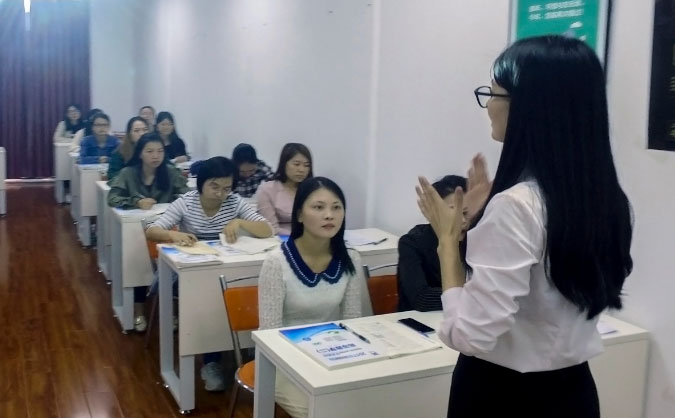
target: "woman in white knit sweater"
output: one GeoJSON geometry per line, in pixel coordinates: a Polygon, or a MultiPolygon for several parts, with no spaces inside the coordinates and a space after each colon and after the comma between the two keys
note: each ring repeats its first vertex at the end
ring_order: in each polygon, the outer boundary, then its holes
{"type": "MultiPolygon", "coordinates": [[[[269,255],[263,264],[259,279],[259,313],[261,329],[275,328],[359,317],[362,312],[361,295],[364,281],[358,252],[346,248],[344,240],[345,218],[345,200],[343,192],[333,181],[323,177],[315,177],[306,180],[299,185],[293,204],[291,235],[288,241],[269,255]]],[[[308,416],[307,406],[308,400],[296,386],[278,372],[276,383],[276,402],[294,418],[308,416]]]]}

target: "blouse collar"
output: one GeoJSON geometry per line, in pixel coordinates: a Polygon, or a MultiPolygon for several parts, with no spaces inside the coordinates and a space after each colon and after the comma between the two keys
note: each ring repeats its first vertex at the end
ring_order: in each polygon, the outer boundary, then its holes
{"type": "Polygon", "coordinates": [[[334,255],[325,271],[318,273],[314,273],[307,265],[302,258],[295,244],[293,239],[288,239],[286,242],[282,243],[281,248],[283,253],[296,276],[303,284],[309,287],[315,287],[322,279],[331,284],[337,283],[342,275],[343,269],[342,263],[334,255]]]}

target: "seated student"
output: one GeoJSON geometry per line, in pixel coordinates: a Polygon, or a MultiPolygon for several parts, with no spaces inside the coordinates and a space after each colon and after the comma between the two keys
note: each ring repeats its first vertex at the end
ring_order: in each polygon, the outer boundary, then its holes
{"type": "Polygon", "coordinates": [[[128,122],[125,135],[119,146],[114,152],[110,158],[108,172],[107,174],[108,180],[112,180],[131,159],[134,153],[135,146],[141,136],[148,132],[148,126],[146,120],[139,116],[131,118],[128,122]]]}
{"type": "Polygon", "coordinates": [[[258,212],[271,222],[276,234],[283,235],[289,235],[291,229],[292,207],[298,185],[304,180],[313,176],[312,163],[312,158],[309,150],[305,145],[297,143],[288,143],[282,149],[278,166],[273,180],[260,185],[256,194],[258,212]]]}
{"type": "Polygon", "coordinates": [[[148,132],[153,132],[155,125],[155,111],[152,106],[146,105],[139,109],[139,116],[143,118],[147,122],[148,128],[148,132]]]}
{"type": "Polygon", "coordinates": [[[99,113],[103,113],[102,109],[94,108],[89,111],[86,116],[83,122],[83,127],[74,134],[71,144],[70,148],[70,152],[80,152],[80,144],[83,138],[87,136],[93,135],[92,127],[93,117],[99,113]]]}
{"type": "MultiPolygon", "coordinates": [[[[164,154],[163,143],[157,134],[144,134],[139,140],[127,167],[123,168],[118,175],[109,181],[110,189],[108,196],[108,204],[113,207],[149,209],[156,203],[169,203],[173,201],[180,195],[188,191],[186,178],[172,165],[168,164],[164,154]]],[[[134,327],[136,331],[141,332],[145,331],[147,327],[147,320],[144,314],[144,304],[148,287],[134,287],[134,302],[135,320],[134,327]]]]}
{"type": "MultiPolygon", "coordinates": [[[[263,264],[259,278],[259,329],[266,329],[361,317],[361,296],[364,280],[360,255],[354,250],[346,248],[344,239],[345,221],[345,198],[341,189],[332,181],[322,176],[306,180],[299,185],[292,209],[292,229],[290,238],[278,248],[270,252],[263,264]]],[[[276,374],[276,402],[294,418],[307,416],[308,400],[302,392],[281,373],[276,374]]]]}
{"type": "MultiPolygon", "coordinates": [[[[399,292],[399,311],[416,310],[420,312],[442,310],[441,296],[442,292],[440,262],[437,254],[438,240],[430,224],[422,224],[414,227],[406,234],[400,238],[398,246],[399,257],[397,277],[399,292]]],[[[449,175],[432,184],[434,188],[448,205],[452,205],[454,192],[458,186],[466,192],[467,182],[463,176],[449,175]]],[[[465,229],[467,224],[465,216],[464,223],[465,229]]]]}
{"type": "Polygon", "coordinates": [[[110,189],[108,196],[108,204],[112,207],[118,207],[126,209],[138,208],[147,210],[157,203],[171,203],[180,195],[188,191],[187,180],[176,168],[167,161],[162,141],[155,132],[142,135],[135,147],[134,153],[127,167],[123,168],[115,178],[109,181],[110,189]]]}
{"type": "Polygon", "coordinates": [[[253,196],[262,182],[273,178],[274,174],[271,168],[265,162],[258,159],[255,149],[250,144],[241,143],[234,148],[233,153],[232,160],[237,168],[236,175],[234,192],[243,197],[249,198],[253,196]]]}
{"type": "Polygon", "coordinates": [[[80,164],[86,164],[107,163],[110,157],[119,144],[117,137],[109,135],[110,121],[109,117],[103,113],[99,113],[92,118],[92,130],[93,134],[84,138],[80,145],[80,164]]]}
{"type": "Polygon", "coordinates": [[[164,111],[157,114],[156,129],[164,142],[166,155],[169,160],[174,163],[181,163],[189,160],[184,142],[178,135],[175,128],[175,124],[173,116],[171,113],[164,111]]]}
{"type": "Polygon", "coordinates": [[[58,123],[53,136],[53,143],[71,143],[72,140],[76,132],[84,128],[84,123],[81,117],[81,111],[78,105],[72,104],[67,107],[63,120],[58,123]]]}
{"type": "MultiPolygon", "coordinates": [[[[193,245],[196,241],[218,239],[220,233],[224,233],[229,242],[235,242],[241,229],[256,237],[263,238],[272,236],[273,230],[267,221],[250,207],[238,194],[231,193],[235,167],[231,160],[224,157],[214,157],[202,162],[197,177],[197,190],[186,193],[171,204],[158,220],[151,224],[146,231],[146,236],[152,241],[169,241],[181,245],[193,245]],[[176,225],[180,225],[180,232],[171,230],[176,225]]],[[[209,353],[204,355],[201,375],[207,391],[221,391],[225,389],[226,381],[220,359],[220,353],[209,353]]]]}

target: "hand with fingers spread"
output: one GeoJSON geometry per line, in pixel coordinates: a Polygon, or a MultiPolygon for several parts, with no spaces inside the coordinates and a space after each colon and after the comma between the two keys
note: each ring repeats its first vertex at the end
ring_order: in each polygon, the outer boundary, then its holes
{"type": "Polygon", "coordinates": [[[447,242],[458,243],[461,239],[463,232],[464,215],[463,214],[463,207],[464,194],[460,186],[453,192],[453,205],[448,205],[440,196],[425,177],[419,177],[419,186],[415,186],[418,197],[418,205],[422,213],[431,225],[440,242],[447,242]]]}
{"type": "Polygon", "coordinates": [[[492,182],[489,177],[486,160],[484,156],[479,153],[472,159],[471,166],[467,175],[467,192],[464,198],[464,204],[467,210],[467,217],[470,222],[484,206],[490,193],[492,186],[492,182]]]}

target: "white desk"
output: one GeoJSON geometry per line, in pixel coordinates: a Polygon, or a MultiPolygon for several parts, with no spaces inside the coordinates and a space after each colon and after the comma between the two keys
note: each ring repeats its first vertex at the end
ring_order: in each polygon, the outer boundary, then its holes
{"type": "Polygon", "coordinates": [[[54,163],[55,196],[57,203],[61,204],[65,202],[65,182],[71,180],[71,159],[69,155],[70,143],[53,143],[54,163]]]}
{"type": "MultiPolygon", "coordinates": [[[[199,354],[232,350],[232,343],[218,276],[223,275],[229,280],[247,276],[255,276],[259,273],[266,254],[247,255],[222,257],[223,264],[212,266],[194,266],[179,268],[164,251],[160,249],[158,263],[159,270],[160,364],[162,377],[182,411],[194,410],[195,356],[199,354]],[[174,367],[173,302],[172,289],[172,272],[178,275],[178,336],[179,374],[174,367]]],[[[398,237],[381,231],[388,239],[380,244],[357,247],[363,263],[372,266],[398,262],[398,237]]],[[[365,315],[373,314],[366,286],[364,281],[362,291],[363,310],[365,315]]],[[[241,342],[243,347],[252,347],[253,343],[249,334],[241,333],[241,342]]],[[[236,286],[257,285],[257,278],[245,281],[237,282],[236,286]]]]}
{"type": "MultiPolygon", "coordinates": [[[[134,302],[134,287],[149,286],[153,280],[153,272],[141,220],[149,220],[158,216],[165,211],[169,204],[157,204],[150,210],[125,210],[117,208],[110,208],[110,228],[109,233],[111,245],[110,250],[110,276],[112,291],[112,307],[124,333],[134,328],[133,306],[134,302]]],[[[106,201],[104,206],[108,207],[106,201]]]]}
{"type": "Polygon", "coordinates": [[[6,185],[5,181],[6,179],[6,151],[4,147],[0,147],[0,216],[4,216],[7,212],[6,199],[6,185]]]}
{"type": "Polygon", "coordinates": [[[96,217],[98,212],[97,207],[96,182],[101,180],[103,175],[107,172],[108,164],[87,164],[85,165],[77,165],[75,175],[71,181],[72,198],[71,211],[77,224],[78,237],[83,246],[88,247],[92,245],[91,226],[91,219],[96,217]]]}
{"type": "MultiPolygon", "coordinates": [[[[277,330],[253,331],[253,339],[256,344],[256,388],[254,398],[254,418],[274,417],[275,371],[280,371],[300,388],[309,398],[309,418],[334,418],[350,416],[364,416],[364,411],[375,417],[426,418],[446,416],[452,371],[459,353],[446,347],[438,351],[386,360],[330,371],[312,360],[282,337],[277,330]]],[[[649,335],[646,331],[610,317],[603,316],[603,320],[609,323],[620,331],[603,336],[606,352],[589,362],[600,394],[601,416],[613,418],[641,418],[645,383],[648,342],[649,335]]],[[[409,316],[438,330],[442,312],[420,312],[412,311],[381,316],[392,320],[409,316]]]]}
{"type": "Polygon", "coordinates": [[[112,208],[108,206],[107,201],[108,193],[110,189],[106,181],[96,181],[97,207],[97,261],[99,270],[107,280],[111,280],[110,270],[111,246],[111,235],[110,231],[111,225],[112,208]]]}
{"type": "MultiPolygon", "coordinates": [[[[111,282],[113,290],[113,308],[124,332],[133,329],[133,287],[146,286],[152,283],[153,274],[146,243],[145,231],[142,226],[142,219],[152,220],[165,211],[169,204],[156,204],[151,210],[143,211],[138,209],[126,210],[108,207],[107,194],[110,188],[106,183],[105,197],[99,193],[98,211],[107,214],[107,232],[103,232],[103,238],[107,249],[101,254],[101,245],[96,245],[99,252],[99,266],[103,270],[101,266],[101,258],[105,261],[106,255],[110,260],[107,277],[111,282]]],[[[188,187],[193,191],[196,187],[196,179],[188,179],[188,187]]],[[[101,236],[98,229],[97,219],[97,235],[100,244],[101,236]]]]}

